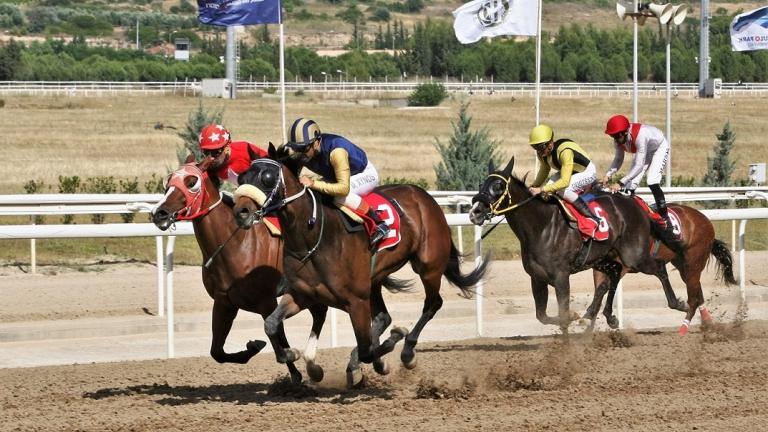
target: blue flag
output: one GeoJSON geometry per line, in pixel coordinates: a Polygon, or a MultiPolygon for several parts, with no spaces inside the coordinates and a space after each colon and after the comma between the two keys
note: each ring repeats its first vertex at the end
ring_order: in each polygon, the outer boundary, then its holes
{"type": "Polygon", "coordinates": [[[281,23],[281,5],[280,0],[198,0],[199,14],[199,21],[204,24],[223,26],[276,23],[281,23]]]}
{"type": "Polygon", "coordinates": [[[733,51],[748,51],[753,50],[768,49],[768,7],[763,7],[735,16],[730,27],[731,42],[733,51]]]}

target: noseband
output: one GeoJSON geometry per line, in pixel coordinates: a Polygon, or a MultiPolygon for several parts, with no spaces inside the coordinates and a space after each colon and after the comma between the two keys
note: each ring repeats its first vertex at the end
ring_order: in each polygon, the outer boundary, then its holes
{"type": "Polygon", "coordinates": [[[506,178],[498,174],[489,174],[489,177],[496,177],[502,180],[505,184],[504,191],[498,199],[489,205],[490,210],[487,219],[491,219],[492,216],[500,215],[513,210],[531,201],[536,196],[531,196],[516,204],[512,204],[512,199],[509,192],[509,185],[511,178],[506,178]],[[511,205],[504,208],[500,208],[505,201],[509,202],[511,205]]]}

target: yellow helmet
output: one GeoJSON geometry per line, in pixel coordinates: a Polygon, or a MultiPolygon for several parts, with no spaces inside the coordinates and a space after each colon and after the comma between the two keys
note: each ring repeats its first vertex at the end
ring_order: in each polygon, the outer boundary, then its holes
{"type": "Polygon", "coordinates": [[[553,129],[549,126],[545,124],[539,124],[532,129],[530,133],[529,142],[530,146],[535,146],[535,145],[548,142],[554,138],[554,134],[553,129]]]}

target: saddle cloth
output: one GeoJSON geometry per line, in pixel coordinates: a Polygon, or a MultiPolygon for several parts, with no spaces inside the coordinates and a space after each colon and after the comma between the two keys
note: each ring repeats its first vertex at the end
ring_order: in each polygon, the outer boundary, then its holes
{"type": "MultiPolygon", "coordinates": [[[[400,216],[397,210],[388,199],[375,192],[372,192],[362,197],[369,205],[373,209],[377,212],[381,220],[389,226],[390,230],[383,240],[378,243],[377,252],[396,245],[401,241],[400,228],[400,216]]],[[[353,220],[362,223],[369,238],[377,226],[375,222],[366,215],[356,212],[349,208],[343,205],[338,208],[353,220]]]]}
{"type": "MultiPolygon", "coordinates": [[[[642,199],[636,195],[632,195],[635,201],[653,220],[657,224],[662,227],[665,227],[666,221],[650,206],[642,199]]],[[[673,233],[677,238],[682,240],[682,226],[680,218],[674,210],[668,207],[668,215],[673,227],[673,233]]]]}
{"type": "Polygon", "coordinates": [[[591,219],[584,216],[570,203],[558,197],[558,200],[570,220],[576,222],[578,228],[584,240],[592,238],[597,241],[603,241],[609,238],[609,226],[606,212],[592,194],[588,193],[581,196],[595,215],[600,219],[599,225],[591,219]]]}

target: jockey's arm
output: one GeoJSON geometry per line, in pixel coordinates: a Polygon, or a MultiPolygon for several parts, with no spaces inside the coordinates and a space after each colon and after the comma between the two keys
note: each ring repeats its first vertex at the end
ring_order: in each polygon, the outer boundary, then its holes
{"type": "Polygon", "coordinates": [[[642,174],[643,170],[643,166],[646,159],[647,145],[644,141],[638,140],[637,144],[636,142],[637,151],[634,156],[631,167],[629,171],[619,182],[623,185],[628,185],[634,179],[638,176],[642,174]]]}
{"type": "Polygon", "coordinates": [[[539,170],[535,179],[531,187],[539,187],[547,180],[550,169],[549,165],[542,158],[538,158],[539,164],[539,170]]]}
{"type": "Polygon", "coordinates": [[[342,148],[335,148],[330,155],[330,163],[333,168],[336,179],[335,183],[329,182],[325,180],[315,180],[311,189],[333,196],[347,196],[350,191],[350,183],[351,171],[349,161],[349,156],[346,150],[342,148]]]}
{"type": "Polygon", "coordinates": [[[625,152],[623,148],[619,145],[615,145],[615,155],[613,160],[608,171],[605,176],[609,178],[609,179],[619,170],[623,163],[625,152]]]}
{"type": "Polygon", "coordinates": [[[569,186],[570,183],[574,165],[574,152],[570,149],[565,148],[561,153],[559,158],[561,165],[559,181],[546,185],[542,188],[542,192],[548,193],[552,193],[559,190],[564,189],[569,186]]]}

